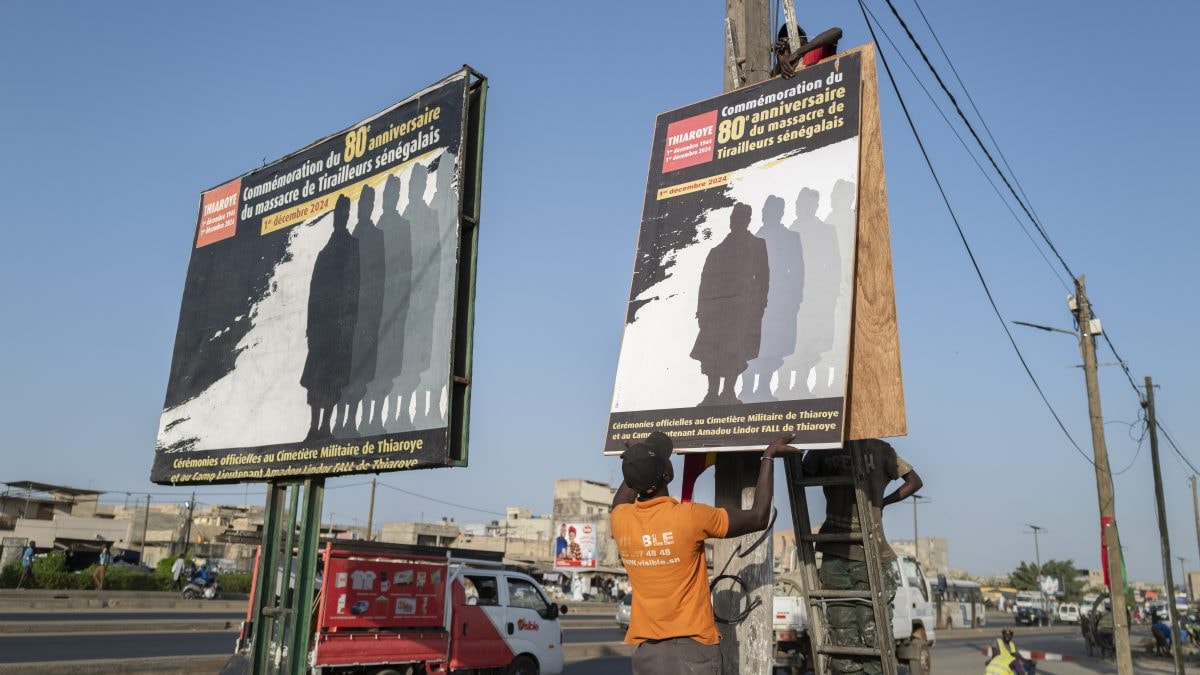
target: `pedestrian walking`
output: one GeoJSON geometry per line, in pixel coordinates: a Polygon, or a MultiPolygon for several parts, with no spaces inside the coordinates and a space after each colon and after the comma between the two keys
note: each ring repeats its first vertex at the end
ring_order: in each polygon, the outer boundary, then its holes
{"type": "Polygon", "coordinates": [[[171,568],[172,580],[171,590],[175,590],[182,591],[183,587],[183,579],[182,577],[185,564],[184,559],[187,554],[186,552],[174,561],[171,568]]]}
{"type": "Polygon", "coordinates": [[[711,675],[720,673],[719,635],[714,622],[707,572],[704,543],[706,539],[735,537],[764,529],[768,524],[773,498],[773,457],[788,451],[794,434],[777,439],[763,453],[753,504],[749,510],[717,508],[695,502],[682,504],[670,496],[667,488],[674,475],[669,459],[674,445],[664,433],[654,432],[622,454],[623,481],[614,498],[610,527],[634,592],[633,605],[625,642],[638,645],[632,660],[634,675],[664,675],[700,673],[711,675]]]}
{"type": "Polygon", "coordinates": [[[109,544],[105,542],[100,553],[98,564],[94,570],[92,576],[97,590],[103,590],[105,581],[106,571],[112,559],[109,544]]]}
{"type": "Polygon", "coordinates": [[[21,573],[17,585],[18,590],[23,588],[25,583],[33,581],[32,572],[32,564],[36,543],[37,542],[30,540],[23,552],[21,562],[21,573]]]}

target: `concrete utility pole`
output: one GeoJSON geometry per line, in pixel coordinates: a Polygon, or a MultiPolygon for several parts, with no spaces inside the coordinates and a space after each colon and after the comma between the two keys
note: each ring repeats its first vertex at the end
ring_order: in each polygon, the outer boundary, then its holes
{"type": "Polygon", "coordinates": [[[1126,603],[1122,556],[1115,512],[1115,501],[1111,472],[1108,459],[1099,391],[1094,335],[1090,306],[1086,296],[1085,279],[1082,274],[1076,280],[1076,294],[1074,311],[1077,321],[1087,389],[1094,454],[1094,463],[1100,511],[1103,543],[1106,553],[1114,622],[1114,637],[1118,675],[1133,675],[1129,624],[1126,603]]]}
{"type": "Polygon", "coordinates": [[[146,499],[146,510],[145,510],[139,558],[139,564],[145,565],[145,558],[146,540],[148,528],[148,522],[150,510],[151,495],[147,492],[146,499]]]}
{"type": "MultiPolygon", "coordinates": [[[[745,594],[722,583],[714,592],[714,609],[719,616],[735,616],[747,607],[756,606],[744,621],[736,625],[720,624],[723,672],[747,675],[769,675],[773,668],[773,537],[769,536],[756,548],[749,550],[759,535],[755,533],[738,538],[718,540],[714,545],[714,569],[740,577],[746,585],[745,594]],[[740,548],[741,552],[751,551],[743,558],[734,554],[740,548]]],[[[725,44],[724,90],[728,91],[767,80],[769,76],[774,32],[770,22],[770,0],[726,0],[726,22],[722,37],[725,44]]],[[[715,506],[731,509],[748,509],[753,501],[754,488],[761,463],[754,453],[720,453],[716,465],[715,506]]]]}
{"type": "Polygon", "coordinates": [[[1197,496],[1197,475],[1191,475],[1190,479],[1193,498],[1194,512],[1196,528],[1198,549],[1200,549],[1200,500],[1197,496]]]}
{"type": "Polygon", "coordinates": [[[917,506],[921,503],[930,503],[932,500],[916,494],[912,495],[913,507],[914,539],[914,557],[920,565],[921,561],[919,554],[919,534],[918,525],[917,506]]]}
{"type": "Polygon", "coordinates": [[[377,479],[373,478],[371,484],[372,484],[370,496],[367,529],[367,541],[373,541],[373,519],[376,491],[377,483],[377,479]]]}
{"type": "Polygon", "coordinates": [[[190,541],[190,532],[192,526],[195,502],[195,493],[194,491],[188,504],[188,508],[187,519],[182,534],[181,549],[181,554],[186,554],[188,550],[190,541]]]}
{"type": "Polygon", "coordinates": [[[1042,569],[1040,561],[1040,554],[1039,535],[1045,528],[1040,526],[1026,523],[1026,525],[1031,528],[1035,539],[1035,557],[1037,569],[1035,577],[1041,601],[1041,606],[1044,612],[1046,609],[1046,599],[1042,584],[1042,569]]]}
{"type": "MultiPolygon", "coordinates": [[[[1171,627],[1179,627],[1179,618],[1175,600],[1175,588],[1172,575],[1171,555],[1158,447],[1153,385],[1151,377],[1145,377],[1146,394],[1144,405],[1147,413],[1157,512],[1166,587],[1169,598],[1168,609],[1171,627]]],[[[1182,650],[1177,648],[1172,650],[1174,654],[1175,671],[1177,675],[1184,675],[1184,670],[1182,650]]],[[[1177,628],[1172,628],[1173,635],[1177,628]]]]}

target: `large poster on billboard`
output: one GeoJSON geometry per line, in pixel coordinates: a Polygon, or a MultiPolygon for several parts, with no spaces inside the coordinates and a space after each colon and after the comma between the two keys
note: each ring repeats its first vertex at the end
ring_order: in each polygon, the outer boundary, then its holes
{"type": "Polygon", "coordinates": [[[559,534],[555,543],[555,550],[554,567],[561,569],[593,569],[597,566],[596,533],[594,525],[590,523],[572,523],[560,523],[559,534]]]}
{"type": "Polygon", "coordinates": [[[485,80],[466,68],[372,117],[275,162],[204,192],[187,274],[166,397],[160,421],[152,480],[164,483],[212,483],[402,470],[463,463],[469,368],[479,149],[485,80]]]}
{"type": "Polygon", "coordinates": [[[775,79],[662,114],[657,118],[631,291],[613,395],[605,452],[615,454],[624,451],[624,443],[657,429],[669,434],[680,451],[725,450],[761,447],[784,433],[795,432],[797,447],[838,447],[842,439],[852,300],[859,159],[860,56],[851,54],[803,70],[792,79],[775,79]]]}

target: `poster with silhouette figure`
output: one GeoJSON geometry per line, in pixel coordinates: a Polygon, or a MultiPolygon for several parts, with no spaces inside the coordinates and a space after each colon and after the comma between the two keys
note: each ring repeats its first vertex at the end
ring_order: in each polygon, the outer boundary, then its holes
{"type": "Polygon", "coordinates": [[[784,433],[795,432],[797,447],[817,448],[841,446],[852,309],[859,147],[861,62],[855,53],[804,69],[791,79],[778,78],[659,115],[656,123],[641,227],[604,451],[622,453],[625,441],[641,438],[654,429],[669,434],[680,451],[759,449],[784,433]]]}
{"type": "Polygon", "coordinates": [[[184,289],[166,397],[160,421],[152,480],[162,483],[218,483],[403,470],[465,464],[470,374],[470,336],[478,212],[480,142],[486,79],[468,67],[373,116],[290,155],[203,193],[184,289]]]}

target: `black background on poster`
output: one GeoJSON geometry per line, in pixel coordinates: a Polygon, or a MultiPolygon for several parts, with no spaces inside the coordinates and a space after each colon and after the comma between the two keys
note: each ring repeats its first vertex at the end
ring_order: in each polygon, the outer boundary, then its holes
{"type": "MultiPolygon", "coordinates": [[[[466,69],[370,119],[359,122],[281,160],[241,176],[236,235],[198,248],[193,244],[184,290],[164,410],[186,402],[232,371],[238,354],[236,347],[251,328],[248,321],[237,321],[263,298],[276,266],[286,258],[289,231],[300,223],[262,235],[262,218],[295,207],[295,202],[243,219],[241,210],[335,172],[343,166],[371,162],[372,168],[354,177],[306,195],[296,203],[311,201],[378,174],[394,171],[406,161],[436,149],[458,156],[459,208],[470,187],[464,181],[462,147],[468,122],[464,105],[472,82],[466,69]],[[376,131],[404,123],[424,111],[441,106],[440,117],[355,158],[246,201],[241,198],[246,190],[335,152],[342,153],[346,133],[368,123],[376,131]],[[438,130],[438,140],[412,152],[409,157],[377,165],[374,160],[398,145],[434,129],[438,130]]],[[[304,429],[297,430],[297,442],[270,445],[180,452],[158,447],[150,477],[156,483],[226,483],[428,468],[447,465],[450,451],[450,429],[444,426],[425,430],[409,430],[344,440],[300,441],[304,429]],[[282,451],[317,451],[329,445],[364,446],[369,443],[377,447],[371,455],[221,464],[221,460],[246,455],[264,456],[282,451]],[[253,471],[260,469],[281,471],[273,476],[194,477],[199,473],[253,471]],[[174,467],[178,460],[203,460],[216,458],[216,467],[174,467]],[[380,450],[381,442],[407,443],[402,450],[380,450]],[[334,470],[323,470],[322,465],[338,465],[334,470]]]]}
{"type": "MultiPolygon", "coordinates": [[[[811,151],[859,136],[861,105],[861,56],[850,54],[809,67],[790,79],[777,78],[661,114],[656,123],[626,324],[635,323],[638,310],[650,301],[639,299],[648,289],[672,275],[672,264],[668,254],[696,241],[705,213],[735,204],[724,186],[699,190],[659,200],[658,190],[739,170],[763,160],[811,151]],[[823,86],[783,99],[791,103],[844,86],[843,109],[839,114],[844,123],[806,138],[800,136],[721,159],[715,156],[706,162],[663,173],[668,125],[717,110],[717,122],[742,114],[749,118],[757,112],[775,107],[781,102],[766,103],[738,113],[726,109],[785,92],[802,83],[820,81],[823,86]],[[842,79],[829,84],[828,77],[836,72],[842,79]]],[[[620,453],[624,448],[623,440],[614,439],[613,424],[650,421],[679,417],[721,417],[769,412],[836,410],[840,414],[832,420],[795,420],[799,422],[835,422],[834,429],[817,431],[797,430],[795,443],[818,444],[842,442],[844,397],[659,410],[611,412],[605,440],[605,453],[620,453]]],[[[676,448],[726,447],[767,445],[785,432],[778,431],[675,438],[676,448]]],[[[640,439],[650,432],[653,427],[626,431],[640,439]]],[[[789,126],[778,134],[808,125],[789,126]]],[[[731,142],[715,148],[737,145],[731,142]]]]}

